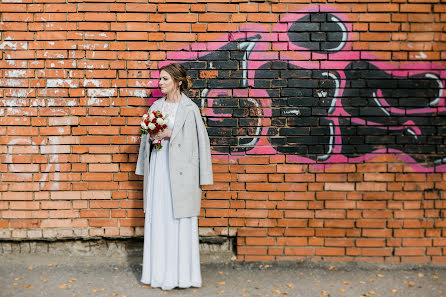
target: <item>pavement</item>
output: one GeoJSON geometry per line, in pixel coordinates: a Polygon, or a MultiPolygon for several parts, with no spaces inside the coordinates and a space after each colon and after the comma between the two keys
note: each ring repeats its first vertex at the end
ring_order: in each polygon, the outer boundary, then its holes
{"type": "Polygon", "coordinates": [[[446,297],[446,266],[411,264],[383,264],[348,262],[313,262],[309,261],[299,262],[286,261],[280,262],[255,262],[241,263],[234,261],[223,263],[202,263],[201,268],[203,284],[201,288],[176,289],[165,291],[140,283],[142,257],[133,258],[77,256],[41,256],[29,254],[0,254],[0,297],[34,297],[43,296],[58,297],[107,296],[128,297],[151,296],[211,297],[215,296],[266,297],[280,296],[307,297],[328,296],[335,297],[378,297],[398,297],[446,297]]]}

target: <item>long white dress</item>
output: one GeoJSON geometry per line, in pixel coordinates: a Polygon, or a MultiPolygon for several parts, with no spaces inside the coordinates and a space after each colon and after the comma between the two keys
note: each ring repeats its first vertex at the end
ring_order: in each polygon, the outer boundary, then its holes
{"type": "MultiPolygon", "coordinates": [[[[202,281],[201,277],[198,234],[198,221],[197,216],[193,217],[174,219],[169,171],[169,143],[168,139],[162,139],[162,149],[152,149],[150,160],[148,195],[145,217],[143,261],[141,283],[149,284],[153,287],[159,287],[164,290],[170,290],[176,287],[184,288],[191,287],[201,287],[202,281]]],[[[163,115],[168,113],[168,120],[167,129],[172,130],[174,125],[175,115],[178,105],[177,103],[164,102],[161,111],[163,115]]]]}

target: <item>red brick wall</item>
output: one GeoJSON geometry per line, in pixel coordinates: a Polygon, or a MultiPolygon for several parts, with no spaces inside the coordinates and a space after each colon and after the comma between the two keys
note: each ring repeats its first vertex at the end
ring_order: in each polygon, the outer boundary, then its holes
{"type": "Polygon", "coordinates": [[[446,6],[435,0],[351,3],[347,1],[238,1],[234,3],[188,0],[182,1],[86,2],[11,0],[0,3],[0,136],[0,239],[31,239],[65,237],[125,237],[143,235],[142,179],[134,174],[139,141],[139,120],[156,95],[156,68],[166,61],[183,61],[197,82],[190,95],[200,107],[202,89],[209,89],[209,97],[220,100],[202,105],[213,147],[214,185],[204,187],[200,228],[203,235],[237,236],[237,253],[239,261],[301,259],[344,260],[387,262],[445,262],[446,167],[439,160],[445,157],[445,99],[440,86],[445,84],[446,36],[443,31],[446,19],[446,6]],[[326,69],[341,81],[357,83],[356,73],[362,74],[364,96],[377,95],[367,83],[374,80],[373,71],[379,71],[380,79],[392,81],[393,85],[375,89],[402,89],[410,83],[409,92],[395,95],[399,105],[394,108],[368,105],[352,108],[352,89],[342,83],[342,95],[330,99],[335,109],[322,116],[315,127],[307,123],[319,115],[313,104],[291,106],[297,114],[293,119],[280,113],[291,109],[279,101],[288,96],[278,83],[288,82],[284,72],[275,75],[274,68],[288,62],[287,70],[312,69],[310,78],[297,77],[299,86],[293,92],[310,89],[320,94],[326,69]],[[318,15],[335,15],[347,30],[345,44],[335,53],[310,47],[327,46],[312,38],[294,39],[279,30],[280,25],[299,20],[314,29],[308,20],[318,15]],[[223,47],[236,40],[254,38],[260,36],[249,57],[247,84],[242,86],[243,66],[241,59],[221,57],[238,50],[223,47]],[[373,115],[382,119],[404,117],[404,124],[376,120],[384,135],[377,133],[376,127],[366,126],[366,133],[347,136],[344,127],[360,129],[343,121],[353,118],[371,120],[375,109],[386,113],[373,115]],[[328,145],[316,132],[331,126],[334,143],[328,159],[321,158],[328,145]],[[293,138],[282,128],[304,127],[313,136],[304,143],[296,133],[293,138]],[[430,103],[426,106],[404,101],[413,94],[420,101],[430,103]],[[214,54],[213,65],[203,61],[204,54],[214,54]],[[354,64],[368,67],[353,73],[354,64]],[[439,99],[427,94],[437,88],[439,99]],[[415,133],[417,138],[405,139],[415,133]]]}

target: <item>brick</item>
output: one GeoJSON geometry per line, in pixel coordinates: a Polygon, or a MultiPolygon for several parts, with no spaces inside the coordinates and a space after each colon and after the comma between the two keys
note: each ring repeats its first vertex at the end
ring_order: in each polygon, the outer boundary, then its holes
{"type": "Polygon", "coordinates": [[[315,254],[315,248],[307,247],[285,247],[285,255],[295,255],[306,256],[310,256],[315,254]]]}
{"type": "Polygon", "coordinates": [[[362,239],[356,239],[356,246],[361,247],[384,247],[386,243],[384,239],[373,239],[366,238],[362,239]]]}
{"type": "Polygon", "coordinates": [[[250,237],[246,237],[246,244],[248,245],[252,245],[259,246],[257,245],[264,246],[269,246],[274,245],[276,244],[275,240],[276,242],[275,238],[268,238],[250,237]]]}
{"type": "Polygon", "coordinates": [[[345,200],[346,196],[346,193],[340,192],[317,192],[316,195],[316,199],[321,200],[345,200]]]}
{"type": "Polygon", "coordinates": [[[423,237],[424,235],[424,230],[421,229],[417,230],[418,229],[412,230],[407,229],[405,230],[394,230],[394,237],[423,237]]]}
{"type": "Polygon", "coordinates": [[[40,228],[40,220],[19,220],[21,221],[12,220],[10,223],[10,228],[19,229],[25,229],[36,228],[40,228]]]}
{"type": "Polygon", "coordinates": [[[343,248],[317,248],[315,249],[315,253],[316,255],[325,256],[341,256],[345,255],[345,249],[343,248]]]}
{"type": "Polygon", "coordinates": [[[388,248],[362,248],[361,250],[361,254],[364,256],[388,256],[392,255],[392,249],[388,248]]]}
{"type": "Polygon", "coordinates": [[[267,248],[265,247],[238,247],[237,249],[239,254],[246,255],[266,255],[267,253],[267,248]]]}
{"type": "Polygon", "coordinates": [[[423,248],[396,248],[395,251],[395,255],[398,256],[421,256],[425,255],[425,249],[423,248]]]}

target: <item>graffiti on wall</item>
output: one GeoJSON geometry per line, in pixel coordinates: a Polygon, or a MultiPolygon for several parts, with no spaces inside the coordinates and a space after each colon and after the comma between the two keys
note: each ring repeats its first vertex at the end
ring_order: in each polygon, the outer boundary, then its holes
{"type": "MultiPolygon", "coordinates": [[[[415,62],[397,65],[380,60],[366,51],[352,50],[352,29],[347,17],[341,13],[326,6],[313,6],[302,11],[285,15],[269,31],[260,25],[246,25],[236,32],[228,32],[214,42],[192,44],[185,48],[169,54],[166,63],[177,61],[184,65],[195,80],[192,95],[206,117],[210,137],[215,154],[286,154],[289,161],[314,164],[318,166],[334,163],[361,162],[380,154],[393,154],[420,172],[446,171],[446,108],[444,90],[446,71],[441,66],[426,62],[415,62]]],[[[157,78],[159,74],[154,70],[152,78],[157,78]]],[[[155,98],[161,94],[153,92],[155,98]]],[[[158,86],[154,79],[152,86],[158,86]]]]}

